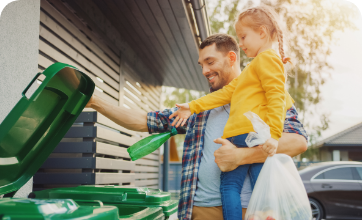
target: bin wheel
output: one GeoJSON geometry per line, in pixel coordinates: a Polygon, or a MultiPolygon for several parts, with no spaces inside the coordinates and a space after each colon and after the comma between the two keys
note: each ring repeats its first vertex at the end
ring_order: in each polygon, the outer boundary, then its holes
{"type": "Polygon", "coordinates": [[[35,199],[33,198],[37,198],[36,197],[35,193],[31,192],[28,196],[28,198],[35,199]]]}
{"type": "Polygon", "coordinates": [[[309,199],[309,200],[311,207],[313,220],[321,220],[324,216],[324,211],[322,206],[317,200],[310,198],[309,199]]]}

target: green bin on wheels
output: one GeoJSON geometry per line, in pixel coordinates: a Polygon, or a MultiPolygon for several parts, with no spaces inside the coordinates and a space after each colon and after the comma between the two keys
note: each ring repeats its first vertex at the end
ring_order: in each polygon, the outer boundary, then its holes
{"type": "Polygon", "coordinates": [[[116,206],[120,209],[123,205],[127,205],[127,207],[161,207],[166,218],[166,219],[177,211],[178,205],[178,200],[171,200],[171,194],[167,192],[163,192],[159,190],[142,187],[110,186],[87,185],[89,186],[82,186],[66,188],[60,188],[38,191],[34,192],[30,195],[32,198],[53,199],[57,199],[70,198],[76,200],[100,200],[106,205],[111,205],[116,206]]]}
{"type": "Polygon", "coordinates": [[[43,71],[43,81],[30,97],[25,96],[27,92],[41,74],[39,72],[23,92],[22,97],[0,125],[0,195],[4,194],[4,198],[0,198],[0,220],[30,220],[47,219],[51,220],[70,219],[78,220],[82,219],[101,220],[136,219],[149,220],[161,220],[165,218],[161,207],[136,206],[136,207],[118,204],[105,206],[101,201],[65,198],[67,199],[17,198],[11,198],[36,173],[64,136],[82,111],[94,92],[95,84],[88,76],[70,65],[59,63],[55,63],[43,71]]]}

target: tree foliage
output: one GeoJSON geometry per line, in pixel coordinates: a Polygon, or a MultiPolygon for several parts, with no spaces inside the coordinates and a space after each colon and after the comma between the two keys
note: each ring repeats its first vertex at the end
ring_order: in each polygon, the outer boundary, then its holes
{"type": "MultiPolygon", "coordinates": [[[[310,138],[309,144],[313,145],[321,135],[321,132],[329,127],[328,112],[319,112],[318,105],[322,100],[320,88],[327,81],[330,76],[330,72],[333,68],[331,63],[329,63],[327,58],[331,55],[331,46],[337,42],[335,35],[336,32],[348,29],[357,29],[352,20],[358,16],[358,10],[354,5],[348,2],[340,0],[268,0],[254,1],[250,0],[246,1],[234,0],[214,0],[208,1],[209,6],[211,28],[213,33],[227,33],[235,37],[234,23],[237,16],[242,10],[257,5],[261,3],[273,7],[277,13],[282,24],[284,23],[285,45],[286,56],[291,57],[294,64],[294,68],[286,68],[289,77],[287,83],[288,90],[295,101],[295,105],[298,110],[301,119],[309,134],[310,138]]],[[[241,50],[241,67],[243,68],[252,60],[246,57],[245,53],[241,50]]],[[[306,152],[304,156],[312,158],[314,153],[306,152]]]]}
{"type": "MultiPolygon", "coordinates": [[[[331,63],[329,63],[327,58],[331,55],[331,46],[339,40],[335,36],[336,32],[343,31],[347,29],[357,29],[352,20],[358,16],[358,9],[352,4],[342,0],[263,0],[259,1],[251,0],[246,1],[236,0],[208,0],[207,4],[211,29],[213,33],[227,33],[235,37],[234,23],[237,16],[243,9],[257,5],[261,3],[273,7],[279,16],[279,18],[285,25],[284,29],[285,41],[284,47],[286,56],[291,57],[295,68],[285,67],[288,74],[287,89],[295,101],[295,105],[298,110],[300,118],[307,130],[310,137],[309,145],[313,145],[317,141],[320,136],[322,131],[327,129],[329,126],[328,112],[319,112],[318,105],[322,102],[321,86],[327,81],[330,76],[330,72],[333,68],[331,63]]],[[[167,97],[164,103],[165,107],[172,107],[177,103],[182,103],[186,102],[186,97],[189,97],[188,101],[202,96],[204,94],[181,89],[169,89],[167,97]]],[[[242,50],[240,53],[242,70],[252,59],[246,57],[245,53],[242,50]]],[[[310,158],[316,154],[316,149],[311,149],[303,155],[310,158]]]]}

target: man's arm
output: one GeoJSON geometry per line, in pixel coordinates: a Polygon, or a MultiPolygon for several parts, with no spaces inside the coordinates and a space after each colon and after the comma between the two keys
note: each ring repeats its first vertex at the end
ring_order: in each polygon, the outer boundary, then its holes
{"type": "MultiPolygon", "coordinates": [[[[240,165],[257,163],[264,163],[268,156],[266,152],[262,150],[261,146],[249,148],[238,148],[227,140],[219,138],[215,142],[223,145],[220,148],[214,152],[215,160],[221,171],[226,172],[231,171],[235,169],[240,165]]],[[[305,138],[301,135],[293,133],[282,133],[282,136],[279,140],[278,148],[276,153],[281,153],[286,154],[292,157],[299,155],[307,150],[307,143],[305,138]]]]}
{"type": "Polygon", "coordinates": [[[86,106],[94,109],[98,112],[105,116],[116,123],[130,130],[138,131],[143,132],[148,132],[147,119],[147,113],[137,110],[133,109],[129,109],[122,106],[117,106],[113,105],[94,95],[93,95],[90,100],[86,106]]]}

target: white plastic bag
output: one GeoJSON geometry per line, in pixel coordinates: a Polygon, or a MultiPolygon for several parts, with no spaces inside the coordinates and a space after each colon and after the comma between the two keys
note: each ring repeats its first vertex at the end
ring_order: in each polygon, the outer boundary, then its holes
{"type": "Polygon", "coordinates": [[[312,215],[311,209],[306,191],[295,165],[290,156],[283,154],[276,154],[273,156],[267,158],[260,173],[253,191],[245,217],[246,220],[312,220],[312,215]]]}
{"type": "Polygon", "coordinates": [[[250,111],[247,112],[243,114],[251,121],[255,132],[250,132],[245,141],[248,147],[252,147],[263,144],[271,137],[270,131],[270,127],[256,114],[250,111]]]}

